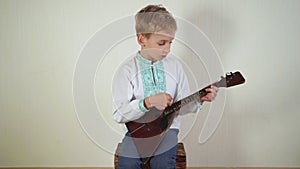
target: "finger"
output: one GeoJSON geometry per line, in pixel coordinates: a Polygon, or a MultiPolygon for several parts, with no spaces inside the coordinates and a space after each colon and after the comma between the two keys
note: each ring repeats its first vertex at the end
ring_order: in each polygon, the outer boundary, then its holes
{"type": "Polygon", "coordinates": [[[207,101],[210,101],[206,98],[208,97],[203,97],[199,100],[202,102],[207,101]]]}
{"type": "Polygon", "coordinates": [[[206,91],[208,93],[213,93],[215,91],[211,88],[207,88],[206,91]]]}
{"type": "Polygon", "coordinates": [[[211,101],[215,100],[215,98],[216,94],[212,93],[206,98],[209,99],[211,101]]]}
{"type": "Polygon", "coordinates": [[[219,87],[214,86],[210,87],[216,92],[214,93],[217,93],[219,89],[217,88],[219,87]]]}
{"type": "Polygon", "coordinates": [[[206,97],[211,97],[216,95],[215,91],[210,91],[212,92],[207,93],[206,97]]]}
{"type": "Polygon", "coordinates": [[[218,91],[218,88],[213,86],[212,88],[207,88],[206,92],[215,94],[216,95],[218,91]]]}
{"type": "Polygon", "coordinates": [[[169,98],[168,101],[170,103],[172,103],[172,98],[169,98]]]}
{"type": "Polygon", "coordinates": [[[157,106],[156,108],[159,110],[164,110],[166,108],[163,106],[157,106]]]}
{"type": "Polygon", "coordinates": [[[200,99],[204,101],[209,101],[210,102],[214,100],[215,98],[214,94],[210,93],[205,96],[200,99]]]}
{"type": "Polygon", "coordinates": [[[168,99],[168,100],[172,100],[172,96],[170,94],[166,94],[166,95],[168,99]]]}
{"type": "Polygon", "coordinates": [[[172,99],[171,95],[167,94],[165,95],[165,99],[168,105],[171,105],[172,101],[172,99]]]}

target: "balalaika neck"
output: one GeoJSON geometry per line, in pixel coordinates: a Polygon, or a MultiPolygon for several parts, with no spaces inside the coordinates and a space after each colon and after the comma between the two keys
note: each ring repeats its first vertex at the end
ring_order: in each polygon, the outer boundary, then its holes
{"type": "MultiPolygon", "coordinates": [[[[210,87],[212,85],[210,85],[206,87],[186,97],[178,101],[174,102],[171,106],[167,107],[164,111],[164,115],[172,114],[172,113],[176,112],[184,106],[191,102],[199,99],[199,97],[201,97],[207,94],[206,89],[210,87]]],[[[213,85],[217,87],[219,87],[218,83],[214,83],[213,85]]]]}

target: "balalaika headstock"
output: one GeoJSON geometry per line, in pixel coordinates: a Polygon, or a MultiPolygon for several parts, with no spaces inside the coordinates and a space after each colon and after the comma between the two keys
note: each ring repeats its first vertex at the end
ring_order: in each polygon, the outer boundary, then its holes
{"type": "Polygon", "coordinates": [[[226,88],[234,86],[241,84],[243,84],[245,81],[245,79],[239,71],[233,73],[231,72],[226,74],[225,77],[221,76],[221,80],[213,84],[216,86],[219,87],[228,87],[226,88]]]}

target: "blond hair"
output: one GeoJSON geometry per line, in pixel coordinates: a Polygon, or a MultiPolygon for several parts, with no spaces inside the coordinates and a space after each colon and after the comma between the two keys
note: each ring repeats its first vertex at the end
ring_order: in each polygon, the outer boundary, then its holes
{"type": "Polygon", "coordinates": [[[148,5],[139,11],[135,16],[136,26],[135,26],[137,35],[138,34],[142,34],[146,36],[148,36],[154,33],[162,31],[167,31],[171,33],[175,33],[177,29],[177,25],[175,20],[171,14],[165,8],[160,5],[148,5]]]}

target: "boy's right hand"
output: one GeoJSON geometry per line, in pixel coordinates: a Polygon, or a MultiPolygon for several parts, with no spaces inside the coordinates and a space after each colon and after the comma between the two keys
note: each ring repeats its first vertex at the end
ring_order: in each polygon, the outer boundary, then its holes
{"type": "Polygon", "coordinates": [[[151,96],[147,97],[145,100],[145,104],[148,109],[152,108],[153,107],[157,108],[159,110],[164,110],[166,107],[171,105],[172,103],[172,98],[170,94],[164,93],[158,93],[158,94],[151,96]]]}

